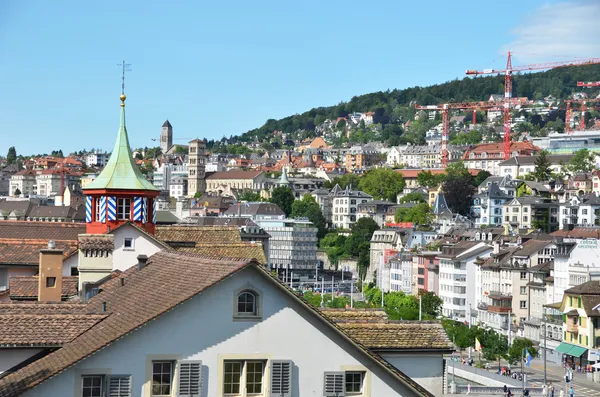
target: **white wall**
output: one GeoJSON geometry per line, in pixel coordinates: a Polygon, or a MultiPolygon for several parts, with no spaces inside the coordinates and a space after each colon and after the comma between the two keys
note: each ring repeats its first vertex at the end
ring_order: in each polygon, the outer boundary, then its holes
{"type": "Polygon", "coordinates": [[[123,271],[138,263],[137,262],[137,256],[141,254],[147,255],[148,257],[163,249],[163,247],[135,228],[129,225],[125,225],[113,231],[115,248],[113,252],[113,270],[117,269],[123,271]],[[133,249],[129,250],[124,248],[124,237],[132,237],[134,240],[134,244],[133,249]]]}
{"type": "Polygon", "coordinates": [[[147,378],[146,371],[147,359],[153,355],[168,355],[173,358],[200,359],[203,364],[204,392],[203,397],[218,396],[219,357],[235,353],[238,357],[280,359],[292,359],[293,367],[292,396],[323,396],[323,371],[342,370],[344,366],[357,366],[367,368],[371,371],[370,396],[402,396],[415,395],[349,344],[330,331],[304,308],[276,288],[255,270],[250,268],[242,271],[148,324],[29,391],[24,396],[61,397],[72,394],[78,387],[82,371],[101,373],[104,369],[114,374],[132,374],[132,396],[147,396],[149,389],[143,385],[147,378]],[[250,286],[262,292],[263,302],[263,320],[259,322],[245,321],[232,321],[234,292],[250,286]]]}
{"type": "Polygon", "coordinates": [[[418,355],[414,354],[381,354],[381,357],[421,385],[437,397],[443,395],[443,384],[444,366],[442,354],[422,354],[418,355]]]}
{"type": "Polygon", "coordinates": [[[0,374],[6,371],[43,350],[39,348],[4,348],[0,350],[0,374]]]}
{"type": "Polygon", "coordinates": [[[66,259],[63,263],[62,274],[64,276],[71,276],[71,268],[74,267],[76,268],[78,265],[78,253],[75,253],[75,254],[66,259]]]}

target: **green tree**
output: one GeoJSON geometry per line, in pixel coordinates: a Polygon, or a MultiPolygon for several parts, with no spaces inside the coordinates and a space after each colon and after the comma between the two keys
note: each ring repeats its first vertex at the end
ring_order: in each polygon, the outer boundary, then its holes
{"type": "Polygon", "coordinates": [[[186,155],[189,153],[189,149],[190,148],[178,145],[177,145],[174,152],[176,154],[182,155],[186,155]]]}
{"type": "Polygon", "coordinates": [[[328,181],[324,183],[324,187],[331,189],[337,184],[343,189],[347,187],[353,187],[355,188],[359,186],[360,178],[357,174],[350,173],[344,175],[341,177],[336,177],[330,182],[328,181]]]}
{"type": "Polygon", "coordinates": [[[491,173],[487,171],[483,170],[481,170],[474,179],[474,183],[473,183],[476,187],[482,184],[487,178],[491,176],[491,173]]]}
{"type": "Polygon", "coordinates": [[[370,171],[363,175],[359,183],[360,189],[378,199],[389,200],[387,201],[396,202],[396,196],[405,188],[405,183],[401,174],[393,170],[386,168],[377,168],[370,171]]]}
{"type": "Polygon", "coordinates": [[[161,156],[162,152],[162,149],[159,147],[155,147],[153,148],[148,148],[145,152],[145,159],[155,159],[161,156]]]}
{"type": "Polygon", "coordinates": [[[538,182],[542,181],[548,181],[552,176],[551,164],[547,157],[548,153],[545,149],[539,152],[539,153],[535,161],[535,168],[532,174],[533,178],[538,182]]]}
{"type": "Polygon", "coordinates": [[[525,350],[527,350],[533,358],[537,357],[538,352],[534,346],[532,341],[526,338],[516,338],[513,342],[508,351],[507,360],[513,365],[521,362],[525,350]]]}
{"type": "Polygon", "coordinates": [[[317,236],[319,240],[325,236],[326,232],[326,221],[319,205],[311,195],[307,194],[300,200],[295,200],[292,204],[291,216],[295,218],[298,217],[307,217],[318,230],[317,236]]]}
{"type": "Polygon", "coordinates": [[[15,164],[17,161],[17,154],[16,150],[14,146],[11,146],[8,150],[8,152],[6,157],[7,163],[8,165],[15,164]]]}
{"type": "Polygon", "coordinates": [[[416,192],[412,192],[407,194],[400,198],[399,203],[406,203],[410,202],[419,203],[425,203],[426,201],[425,197],[420,193],[416,192]]]}
{"type": "Polygon", "coordinates": [[[454,177],[459,177],[463,178],[471,183],[473,181],[473,177],[462,161],[451,163],[447,166],[446,171],[446,175],[447,175],[446,179],[454,177]]]}
{"type": "Polygon", "coordinates": [[[587,149],[582,149],[577,151],[568,163],[567,166],[567,170],[573,174],[591,172],[595,167],[595,158],[594,154],[587,149]]]}
{"type": "Polygon", "coordinates": [[[271,195],[270,202],[278,205],[286,215],[286,216],[290,216],[292,211],[292,205],[295,200],[295,198],[290,188],[286,186],[279,186],[272,189],[271,195]]]}
{"type": "Polygon", "coordinates": [[[461,214],[462,215],[467,215],[469,214],[472,201],[472,197],[474,188],[471,183],[472,179],[469,174],[469,177],[461,176],[449,176],[442,186],[442,190],[449,208],[452,212],[461,214]]]}
{"type": "Polygon", "coordinates": [[[435,318],[441,313],[441,309],[443,305],[442,299],[434,293],[429,291],[425,291],[421,289],[418,294],[421,298],[422,312],[434,318],[435,318]]]}
{"type": "Polygon", "coordinates": [[[16,188],[14,192],[14,194],[15,198],[17,196],[19,196],[23,193],[19,190],[21,189],[16,188]]]}
{"type": "Polygon", "coordinates": [[[399,208],[396,210],[395,219],[396,222],[411,222],[417,225],[429,225],[433,219],[432,213],[430,208],[427,203],[420,203],[411,208],[399,208]]]}
{"type": "Polygon", "coordinates": [[[417,183],[421,186],[431,188],[438,186],[439,184],[443,182],[443,177],[440,173],[435,175],[430,171],[421,171],[417,176],[417,183]]]}
{"type": "Polygon", "coordinates": [[[257,192],[250,190],[246,189],[248,190],[243,190],[238,196],[238,201],[256,202],[261,200],[260,194],[257,192]]]}
{"type": "Polygon", "coordinates": [[[344,250],[346,255],[358,258],[359,272],[362,278],[363,277],[369,265],[370,257],[369,253],[370,249],[370,243],[373,233],[380,228],[373,219],[368,217],[362,217],[352,227],[350,236],[347,237],[344,243],[344,250]]]}
{"type": "Polygon", "coordinates": [[[483,354],[486,359],[492,361],[498,360],[499,365],[500,367],[500,360],[507,357],[508,347],[508,341],[507,337],[496,332],[490,329],[484,331],[480,341],[482,345],[483,354]]]}
{"type": "Polygon", "coordinates": [[[327,253],[329,261],[337,268],[338,263],[340,258],[345,255],[345,244],[346,236],[333,232],[325,235],[319,242],[319,247],[327,253]]]}

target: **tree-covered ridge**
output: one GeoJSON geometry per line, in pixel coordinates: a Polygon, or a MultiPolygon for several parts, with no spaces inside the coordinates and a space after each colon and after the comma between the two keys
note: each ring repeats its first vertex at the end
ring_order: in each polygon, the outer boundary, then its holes
{"type": "MultiPolygon", "coordinates": [[[[336,121],[338,117],[344,117],[354,112],[374,111],[374,122],[382,125],[404,123],[414,115],[414,103],[426,105],[451,102],[487,100],[491,94],[504,94],[504,75],[497,75],[458,79],[426,87],[415,87],[376,92],[353,97],[347,102],[342,102],[333,106],[314,108],[301,114],[292,115],[278,120],[270,119],[261,127],[247,132],[238,137],[232,137],[229,143],[271,140],[274,130],[290,134],[302,129],[308,137],[314,134],[315,128],[327,119],[336,121]]],[[[596,81],[600,75],[600,65],[589,65],[585,66],[561,68],[535,73],[515,74],[513,81],[513,97],[527,97],[535,100],[551,95],[556,98],[565,99],[575,92],[582,92],[582,88],[577,86],[577,81],[596,81]]],[[[598,89],[584,90],[593,95],[598,93],[598,89]]]]}

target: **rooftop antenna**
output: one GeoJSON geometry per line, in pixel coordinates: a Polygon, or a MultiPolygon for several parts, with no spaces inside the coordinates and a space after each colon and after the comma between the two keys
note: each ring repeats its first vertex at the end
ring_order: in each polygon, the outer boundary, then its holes
{"type": "Polygon", "coordinates": [[[125,72],[127,71],[131,71],[131,64],[126,64],[124,59],[123,62],[117,65],[118,66],[122,68],[122,95],[124,95],[125,79],[125,72]]]}

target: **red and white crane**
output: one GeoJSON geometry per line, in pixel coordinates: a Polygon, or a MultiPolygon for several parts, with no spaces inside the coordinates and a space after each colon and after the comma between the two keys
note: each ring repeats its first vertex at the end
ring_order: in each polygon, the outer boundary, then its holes
{"type": "MultiPolygon", "coordinates": [[[[451,103],[436,105],[415,105],[416,110],[437,111],[442,111],[442,129],[441,152],[441,157],[442,167],[446,168],[448,164],[448,153],[447,146],[449,138],[449,123],[450,119],[449,114],[449,110],[472,110],[474,115],[479,110],[487,110],[500,108],[503,104],[481,101],[479,102],[469,102],[451,103]]],[[[476,119],[473,115],[473,124],[476,124],[476,119]]]]}
{"type": "Polygon", "coordinates": [[[473,70],[467,70],[465,74],[470,75],[497,74],[504,74],[505,78],[505,96],[503,104],[504,106],[504,159],[510,158],[511,128],[511,108],[513,103],[509,100],[512,98],[512,76],[514,72],[538,70],[550,69],[564,67],[589,65],[596,64],[600,64],[600,58],[587,58],[569,61],[553,62],[524,65],[513,67],[512,62],[512,57],[510,52],[508,52],[506,67],[505,69],[485,69],[481,71],[473,70]]]}

